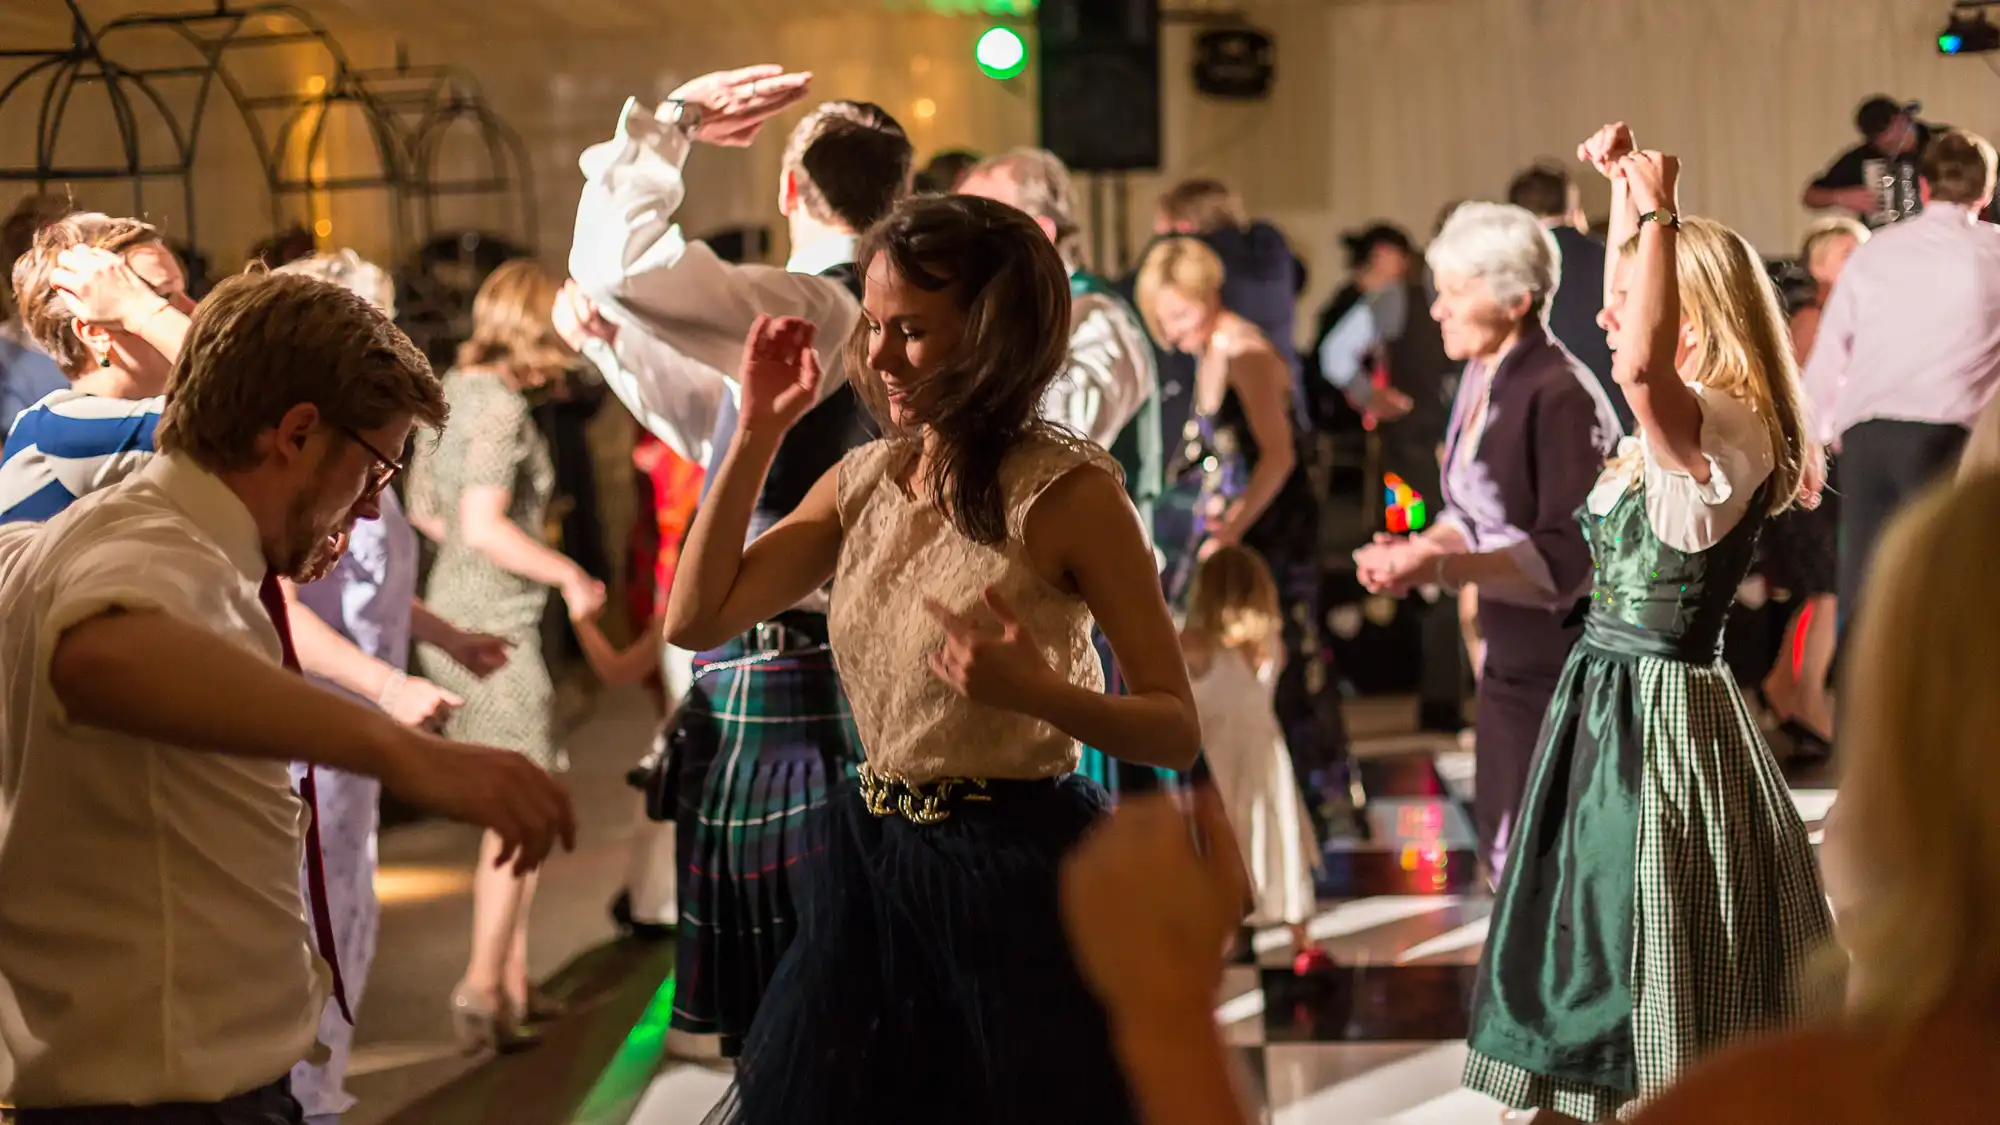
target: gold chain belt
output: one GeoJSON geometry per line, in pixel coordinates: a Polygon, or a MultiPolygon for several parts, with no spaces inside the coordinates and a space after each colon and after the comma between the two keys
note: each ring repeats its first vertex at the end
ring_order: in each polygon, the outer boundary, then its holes
{"type": "Polygon", "coordinates": [[[967,788],[982,791],[988,786],[984,779],[946,778],[928,782],[914,782],[889,774],[878,772],[864,764],[857,767],[857,777],[863,802],[868,812],[879,819],[899,814],[911,823],[921,826],[933,825],[948,819],[951,814],[949,803],[954,797],[961,801],[991,801],[991,797],[981,792],[966,792],[967,788]]]}

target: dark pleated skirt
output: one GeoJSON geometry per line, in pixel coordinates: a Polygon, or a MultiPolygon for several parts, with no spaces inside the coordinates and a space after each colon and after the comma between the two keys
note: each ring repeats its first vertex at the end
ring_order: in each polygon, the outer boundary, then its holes
{"type": "Polygon", "coordinates": [[[815,653],[733,668],[696,668],[697,678],[683,705],[677,739],[680,805],[676,818],[680,864],[677,981],[671,1026],[687,1033],[720,1035],[724,1055],[736,1054],[798,925],[796,865],[807,851],[807,820],[858,761],[858,738],[829,654],[815,653]]]}
{"type": "Polygon", "coordinates": [[[1042,782],[995,782],[990,802],[958,802],[949,818],[930,827],[869,815],[855,789],[846,786],[814,819],[816,847],[794,885],[806,896],[798,932],[741,1054],[736,1085],[707,1125],[1136,1125],[1137,1117],[1110,1045],[1106,1016],[1075,968],[1058,913],[1058,862],[1108,806],[1104,792],[1089,780],[1073,775],[1042,782]]]}

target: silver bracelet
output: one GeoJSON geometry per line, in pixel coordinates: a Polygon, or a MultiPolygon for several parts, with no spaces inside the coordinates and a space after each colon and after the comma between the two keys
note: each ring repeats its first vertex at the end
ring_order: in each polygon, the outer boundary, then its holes
{"type": "Polygon", "coordinates": [[[1447,553],[1438,555],[1434,565],[1434,574],[1435,584],[1446,591],[1454,593],[1458,592],[1459,585],[1450,582],[1445,573],[1445,565],[1451,555],[1447,553]]]}
{"type": "Polygon", "coordinates": [[[384,711],[388,710],[389,700],[407,681],[407,674],[394,670],[377,696],[376,702],[378,709],[384,711]]]}

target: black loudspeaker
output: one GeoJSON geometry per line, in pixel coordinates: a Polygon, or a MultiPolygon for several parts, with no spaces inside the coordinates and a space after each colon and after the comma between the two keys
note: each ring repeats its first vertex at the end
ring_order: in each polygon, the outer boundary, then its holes
{"type": "Polygon", "coordinates": [[[1158,169],[1162,162],[1159,0],[1040,0],[1036,19],[1040,50],[1039,83],[1039,121],[1042,144],[1075,171],[1114,172],[1158,169]]]}
{"type": "Polygon", "coordinates": [[[1256,100],[1268,97],[1275,77],[1274,44],[1269,35],[1252,29],[1240,28],[1207,31],[1196,40],[1195,84],[1203,94],[1223,99],[1256,100]]]}

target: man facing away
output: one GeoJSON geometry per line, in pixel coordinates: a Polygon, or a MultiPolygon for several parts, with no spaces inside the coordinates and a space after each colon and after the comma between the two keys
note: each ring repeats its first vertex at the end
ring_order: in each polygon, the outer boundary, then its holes
{"type": "Polygon", "coordinates": [[[1081,237],[1069,172],[1059,158],[1046,150],[1023,148],[984,161],[967,174],[958,190],[1013,206],[1035,219],[1056,246],[1069,272],[1073,297],[1069,364],[1044,395],[1044,414],[1109,449],[1125,471],[1127,489],[1150,532],[1152,509],[1161,489],[1164,465],[1157,376],[1151,343],[1138,316],[1109,283],[1081,269],[1078,259],[1081,237]]]}
{"type": "Polygon", "coordinates": [[[302,910],[299,871],[317,839],[307,807],[292,790],[290,760],[375,776],[412,804],[497,831],[523,869],[539,864],[557,840],[573,840],[573,817],[564,789],[517,754],[437,739],[312,685],[296,673],[278,579],[316,574],[332,563],[355,521],[372,518],[412,426],[443,424],[443,395],[422,354],[376,310],[347,291],[309,278],[247,275],[223,283],[198,313],[172,377],[156,439],[161,454],[128,480],[84,498],[46,524],[18,524],[0,531],[0,630],[11,653],[0,747],[0,1088],[24,1124],[299,1122],[286,1074],[310,1053],[324,1002],[345,997],[331,948],[314,952],[307,927],[330,933],[322,901],[302,910]]]}
{"type": "MultiPolygon", "coordinates": [[[[681,168],[693,144],[748,145],[770,116],[804,96],[811,76],[768,65],[694,78],[656,109],[627,102],[613,140],[589,149],[570,265],[576,284],[559,316],[639,420],[675,450],[709,466],[712,481],[735,428],[736,372],[748,331],[759,315],[802,317],[816,325],[822,401],[783,438],[748,528],[753,538],[783,518],[847,451],[874,438],[874,428],[845,371],[844,346],[860,320],[860,276],[853,261],[858,235],[888,211],[908,188],[913,152],[901,127],[879,106],[851,101],[824,102],[800,121],[787,141],[778,184],[778,207],[789,223],[793,255],[785,268],[727,263],[673,222],[686,191],[681,168]]],[[[681,920],[672,1045],[677,1052],[734,1055],[797,924],[785,875],[805,847],[804,821],[861,754],[827,644],[824,594],[817,592],[800,605],[697,657],[676,733],[681,920]]]]}
{"type": "Polygon", "coordinates": [[[1843,620],[1855,607],[1880,530],[1908,498],[1955,465],[1972,421],[2000,387],[2000,230],[1977,218],[1995,194],[1995,151],[1986,139],[1952,130],[1936,136],[1923,151],[1921,186],[1925,206],[1914,216],[1883,229],[1853,254],[1825,311],[1802,378],[1816,442],[1839,448],[1836,484],[1841,494],[1837,591],[1843,620]]]}
{"type": "MultiPolygon", "coordinates": [[[[1014,206],[1034,219],[1056,246],[1069,272],[1073,299],[1069,363],[1045,393],[1042,413],[1107,448],[1123,469],[1126,488],[1150,537],[1155,506],[1163,489],[1165,460],[1155,351],[1140,318],[1109,283],[1079,268],[1080,234],[1069,171],[1059,158],[1044,149],[1021,148],[978,164],[960,184],[959,191],[1014,206]]],[[[1160,787],[1172,772],[1118,761],[1086,746],[1081,768],[1116,793],[1160,787]]],[[[1109,685],[1121,682],[1108,643],[1099,632],[1095,639],[1109,685]]]]}
{"type": "Polygon", "coordinates": [[[1612,356],[1606,332],[1597,320],[1604,304],[1607,249],[1601,240],[1591,234],[1582,208],[1580,190],[1567,170],[1556,163],[1539,163],[1519,173],[1509,185],[1507,202],[1531,212],[1552,235],[1558,250],[1558,284],[1549,309],[1548,328],[1561,345],[1586,366],[1604,390],[1624,432],[1631,432],[1635,418],[1612,374],[1612,356]]]}

